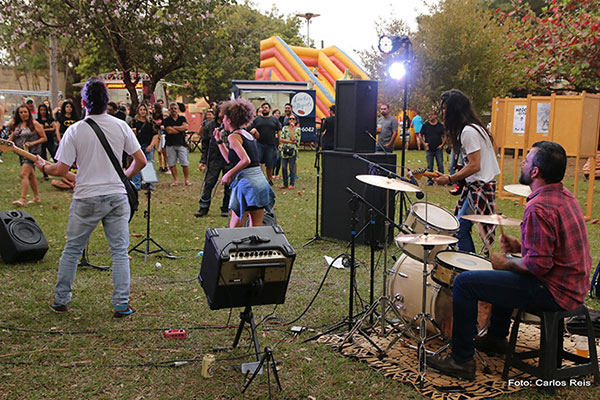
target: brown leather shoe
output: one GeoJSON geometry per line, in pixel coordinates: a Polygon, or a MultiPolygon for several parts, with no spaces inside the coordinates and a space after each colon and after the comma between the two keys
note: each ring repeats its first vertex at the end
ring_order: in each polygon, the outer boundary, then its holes
{"type": "Polygon", "coordinates": [[[462,362],[455,361],[450,355],[441,356],[435,355],[427,358],[426,361],[427,365],[445,375],[455,377],[466,380],[472,381],[475,379],[476,367],[476,363],[474,359],[469,360],[462,362]]]}
{"type": "Polygon", "coordinates": [[[508,341],[504,338],[496,337],[492,336],[488,333],[482,337],[475,337],[475,348],[480,351],[485,353],[490,356],[498,357],[502,357],[506,355],[508,345],[508,341]]]}

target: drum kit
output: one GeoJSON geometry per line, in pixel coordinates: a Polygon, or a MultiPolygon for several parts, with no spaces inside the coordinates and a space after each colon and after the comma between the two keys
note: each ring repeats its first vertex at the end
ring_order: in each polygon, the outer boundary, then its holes
{"type": "MultiPolygon", "coordinates": [[[[378,317],[381,325],[378,335],[386,335],[386,326],[396,335],[384,352],[376,346],[381,357],[398,341],[417,351],[419,362],[419,374],[422,382],[425,375],[426,355],[438,355],[449,347],[452,330],[452,286],[457,275],[465,271],[492,270],[492,264],[485,258],[479,255],[448,248],[459,241],[454,235],[459,230],[459,221],[454,215],[442,207],[428,202],[425,192],[425,201],[413,202],[405,221],[401,227],[401,233],[394,238],[396,245],[404,252],[389,272],[386,263],[388,242],[387,237],[384,243],[383,295],[370,306],[349,332],[342,344],[350,340],[366,319],[381,305],[381,311],[378,317]],[[442,342],[442,347],[434,351],[428,349],[433,340],[439,338],[442,342]],[[391,311],[397,317],[393,320],[386,319],[386,312],[391,311]],[[391,277],[387,283],[387,274],[391,277]]],[[[357,179],[370,185],[386,189],[389,197],[389,191],[412,193],[422,192],[419,187],[404,180],[375,175],[357,175],[357,179]]],[[[462,216],[466,219],[474,222],[501,226],[519,226],[521,221],[501,215],[474,215],[462,216]]],[[[478,320],[480,332],[486,329],[491,315],[491,305],[480,302],[478,320]]],[[[389,220],[389,210],[386,209],[386,215],[389,220]]]]}

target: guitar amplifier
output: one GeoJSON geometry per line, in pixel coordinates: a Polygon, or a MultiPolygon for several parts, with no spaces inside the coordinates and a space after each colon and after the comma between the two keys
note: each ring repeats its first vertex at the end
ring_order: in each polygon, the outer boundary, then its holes
{"type": "Polygon", "coordinates": [[[289,280],[296,253],[287,240],[281,227],[277,225],[240,228],[210,228],[206,230],[206,238],[201,268],[198,278],[207,298],[209,306],[212,310],[246,306],[284,303],[289,280]]]}

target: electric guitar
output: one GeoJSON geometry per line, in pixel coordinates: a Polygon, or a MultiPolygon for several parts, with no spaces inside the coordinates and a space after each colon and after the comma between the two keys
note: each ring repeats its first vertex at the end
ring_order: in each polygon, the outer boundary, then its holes
{"type": "Polygon", "coordinates": [[[37,156],[27,151],[16,146],[13,142],[6,139],[0,139],[0,151],[5,152],[13,152],[35,163],[37,160],[37,156]]]}
{"type": "MultiPolygon", "coordinates": [[[[443,175],[439,171],[429,172],[424,168],[420,168],[411,171],[412,176],[413,176],[418,180],[424,176],[430,178],[436,178],[443,175]]],[[[450,194],[455,195],[459,195],[462,191],[463,186],[466,184],[466,181],[463,179],[456,182],[456,188],[449,190],[450,194]]],[[[456,170],[459,170],[464,166],[458,165],[456,170]]]]}

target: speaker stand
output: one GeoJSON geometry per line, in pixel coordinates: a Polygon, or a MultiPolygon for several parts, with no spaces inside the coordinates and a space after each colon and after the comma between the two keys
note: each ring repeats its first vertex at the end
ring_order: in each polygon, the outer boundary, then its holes
{"type": "Polygon", "coordinates": [[[86,255],[87,249],[87,244],[83,251],[80,259],[78,264],[78,268],[81,267],[89,267],[104,271],[107,271],[111,268],[107,266],[100,266],[94,265],[88,262],[86,255]]]}

